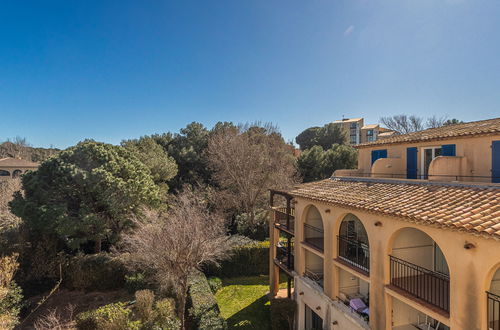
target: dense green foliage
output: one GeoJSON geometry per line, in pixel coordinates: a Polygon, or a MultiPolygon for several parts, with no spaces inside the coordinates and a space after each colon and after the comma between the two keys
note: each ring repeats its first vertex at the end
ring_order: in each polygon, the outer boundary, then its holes
{"type": "Polygon", "coordinates": [[[175,161],[178,166],[178,173],[170,183],[171,190],[177,191],[182,188],[185,184],[194,185],[198,184],[203,185],[211,183],[211,172],[208,167],[204,154],[208,141],[210,131],[200,123],[192,122],[175,134],[168,133],[155,135],[151,136],[175,161]]]}
{"type": "Polygon", "coordinates": [[[102,306],[96,310],[80,313],[77,317],[77,330],[107,330],[111,329],[116,330],[140,330],[140,321],[131,321],[131,309],[126,308],[126,304],[121,302],[102,306]]]}
{"type": "Polygon", "coordinates": [[[188,311],[189,316],[188,316],[191,321],[191,328],[199,330],[213,330],[226,329],[226,322],[220,315],[219,307],[206,278],[202,273],[196,273],[190,277],[189,298],[189,303],[190,307],[188,311]]]}
{"type": "Polygon", "coordinates": [[[220,267],[211,266],[207,268],[205,272],[207,274],[224,278],[231,277],[259,275],[264,275],[269,273],[269,241],[265,241],[263,242],[255,242],[241,246],[235,247],[232,252],[231,258],[224,260],[220,263],[220,267]]]}
{"type": "Polygon", "coordinates": [[[133,140],[127,140],[122,142],[122,146],[123,146],[130,151],[143,163],[148,167],[151,173],[153,180],[157,185],[161,186],[164,192],[168,192],[168,182],[175,177],[178,171],[177,165],[174,159],[168,155],[168,154],[152,137],[143,137],[133,140]]]}
{"type": "Polygon", "coordinates": [[[271,318],[271,324],[273,330],[283,330],[287,329],[292,330],[294,329],[294,321],[295,313],[297,308],[297,304],[294,300],[287,298],[281,298],[277,299],[272,299],[270,304],[271,318]]]}
{"type": "Polygon", "coordinates": [[[222,286],[222,280],[218,277],[210,277],[207,279],[211,290],[214,295],[222,286]]]}
{"type": "Polygon", "coordinates": [[[296,137],[296,143],[299,144],[301,150],[311,149],[314,146],[321,146],[324,150],[331,148],[335,144],[345,144],[347,140],[346,133],[342,130],[342,126],[334,123],[330,123],[320,127],[312,127],[305,130],[296,137]]]}
{"type": "Polygon", "coordinates": [[[160,196],[159,188],[154,184],[148,168],[128,150],[122,147],[91,141],[85,141],[64,151],[42,163],[37,171],[27,173],[22,179],[24,194],[17,193],[11,204],[12,212],[22,218],[32,235],[39,236],[47,235],[65,242],[68,247],[76,249],[89,242],[94,242],[96,252],[100,251],[100,242],[104,241],[111,244],[117,241],[121,232],[132,225],[130,215],[139,213],[143,205],[158,205],[160,196]]]}
{"type": "Polygon", "coordinates": [[[84,290],[108,290],[117,289],[123,287],[125,283],[126,269],[123,263],[117,258],[105,253],[89,255],[80,254],[69,258],[63,270],[63,285],[69,289],[84,290]]]}
{"type": "Polygon", "coordinates": [[[298,159],[298,167],[304,182],[308,182],[327,178],[331,176],[335,170],[342,169],[351,169],[356,167],[357,163],[357,152],[352,146],[335,144],[329,149],[325,150],[320,146],[315,146],[303,152],[298,159]]]}

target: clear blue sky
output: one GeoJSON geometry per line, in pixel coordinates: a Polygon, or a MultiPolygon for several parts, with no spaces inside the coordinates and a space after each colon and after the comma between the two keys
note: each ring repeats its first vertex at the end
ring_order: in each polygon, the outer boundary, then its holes
{"type": "Polygon", "coordinates": [[[116,144],[123,139],[158,132],[175,131],[194,120],[211,127],[217,121],[245,122],[257,120],[278,123],[286,139],[292,139],[305,128],[326,123],[342,117],[364,116],[367,122],[377,122],[380,116],[403,113],[425,116],[446,114],[467,121],[500,116],[500,1],[496,0],[228,0],[170,1],[106,0],[46,1],[1,1],[0,7],[0,140],[18,135],[26,137],[33,145],[67,147],[87,137],[116,144]]]}

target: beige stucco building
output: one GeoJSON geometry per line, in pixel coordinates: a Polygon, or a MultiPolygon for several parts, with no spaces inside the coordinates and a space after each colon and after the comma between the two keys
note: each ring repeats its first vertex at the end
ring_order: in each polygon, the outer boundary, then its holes
{"type": "Polygon", "coordinates": [[[333,123],[341,126],[342,130],[346,133],[348,145],[356,145],[376,141],[380,139],[385,138],[392,136],[395,132],[386,128],[382,127],[378,124],[364,124],[364,118],[343,118],[345,119],[334,121],[333,123]]]}
{"type": "Polygon", "coordinates": [[[2,158],[0,161],[0,181],[14,178],[18,177],[22,174],[29,170],[36,170],[40,164],[22,159],[12,158],[2,158]]]}
{"type": "Polygon", "coordinates": [[[277,294],[280,271],[290,278],[289,294],[297,302],[296,329],[367,329],[386,330],[434,329],[475,330],[500,329],[500,166],[500,118],[490,120],[461,124],[398,136],[359,145],[359,168],[355,170],[339,170],[329,179],[300,185],[288,191],[271,191],[271,200],[274,212],[271,223],[270,290],[272,295],[277,294]]]}

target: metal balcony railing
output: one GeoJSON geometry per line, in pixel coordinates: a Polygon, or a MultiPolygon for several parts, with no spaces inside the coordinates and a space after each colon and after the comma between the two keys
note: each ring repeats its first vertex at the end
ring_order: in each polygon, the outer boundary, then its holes
{"type": "Polygon", "coordinates": [[[290,271],[294,271],[294,261],[293,246],[290,247],[290,252],[289,252],[287,247],[283,246],[276,246],[276,261],[280,264],[285,267],[290,271]]]}
{"type": "Polygon", "coordinates": [[[309,224],[305,223],[304,226],[304,241],[308,244],[322,252],[323,252],[324,248],[324,232],[322,228],[318,228],[309,224]]]}
{"type": "Polygon", "coordinates": [[[312,280],[322,287],[323,289],[323,272],[321,271],[314,271],[307,268],[306,268],[304,272],[304,276],[312,280]]]}
{"type": "Polygon", "coordinates": [[[448,275],[433,271],[427,269],[390,255],[390,271],[391,285],[402,290],[407,293],[423,301],[448,313],[449,311],[450,294],[449,293],[450,287],[448,275]]]}
{"type": "Polygon", "coordinates": [[[340,259],[351,265],[356,268],[358,268],[363,271],[369,273],[370,259],[369,246],[363,242],[343,236],[338,236],[338,254],[340,259]]]}
{"type": "Polygon", "coordinates": [[[286,207],[274,207],[273,210],[274,210],[275,218],[275,224],[278,228],[286,230],[292,233],[294,232],[295,216],[295,212],[294,208],[290,208],[288,212],[286,207]]]}
{"type": "Polygon", "coordinates": [[[500,330],[500,296],[492,293],[490,292],[486,292],[487,293],[487,297],[488,319],[488,329],[491,330],[500,330]]]}

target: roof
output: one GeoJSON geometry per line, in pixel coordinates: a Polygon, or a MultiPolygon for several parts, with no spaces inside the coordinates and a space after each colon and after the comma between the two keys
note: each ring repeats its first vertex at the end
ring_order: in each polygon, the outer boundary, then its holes
{"type": "Polygon", "coordinates": [[[474,135],[483,135],[500,134],[500,118],[457,124],[444,126],[436,128],[432,128],[407,134],[395,135],[385,139],[367,143],[360,144],[356,146],[358,148],[382,145],[413,142],[441,140],[460,137],[468,137],[474,135]]]}
{"type": "Polygon", "coordinates": [[[373,129],[379,127],[379,124],[367,124],[369,125],[365,125],[360,129],[373,129]]]}
{"type": "Polygon", "coordinates": [[[334,177],[324,180],[300,185],[288,192],[295,197],[299,197],[347,208],[355,209],[383,215],[396,217],[401,220],[425,225],[436,226],[441,228],[458,230],[487,237],[500,239],[500,185],[481,185],[450,183],[416,182],[367,178],[343,178],[334,177]]]}
{"type": "Polygon", "coordinates": [[[0,159],[0,167],[26,167],[35,168],[39,166],[39,164],[37,163],[21,159],[13,158],[4,158],[0,159]]]}
{"type": "Polygon", "coordinates": [[[338,120],[334,121],[334,123],[344,123],[353,122],[357,122],[361,120],[363,120],[363,118],[354,118],[348,119],[350,118],[344,118],[346,119],[338,120]]]}

